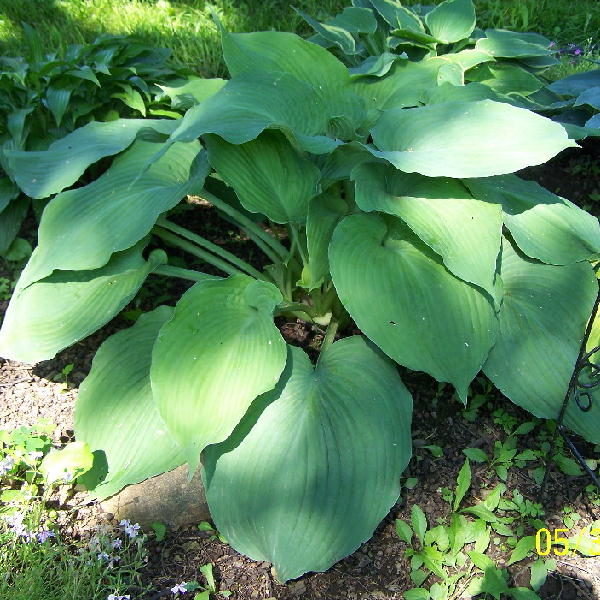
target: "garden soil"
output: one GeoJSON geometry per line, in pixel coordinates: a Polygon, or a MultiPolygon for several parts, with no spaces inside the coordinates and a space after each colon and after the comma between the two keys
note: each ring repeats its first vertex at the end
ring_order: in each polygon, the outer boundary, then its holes
{"type": "MultiPolygon", "coordinates": [[[[530,420],[529,415],[497,395],[480,408],[474,423],[466,420],[449,386],[440,386],[424,375],[403,370],[401,375],[414,396],[415,408],[413,424],[414,456],[404,476],[418,478],[418,483],[413,490],[403,489],[401,498],[377,529],[372,539],[325,573],[307,575],[286,585],[277,583],[269,563],[251,561],[208,533],[191,526],[168,532],[164,542],[149,541],[149,561],[142,578],[155,591],[143,595],[133,592],[132,599],[155,600],[172,596],[169,588],[180,581],[201,580],[199,567],[209,562],[213,564],[219,590],[231,590],[235,600],[275,599],[280,600],[348,600],[402,599],[402,592],[411,587],[409,561],[404,556],[407,546],[395,533],[395,518],[410,521],[410,507],[417,502],[424,511],[430,525],[448,518],[450,507],[442,498],[442,487],[454,489],[458,472],[464,461],[463,448],[477,447],[491,454],[495,440],[506,440],[506,434],[492,413],[500,407],[519,422],[530,420]],[[426,446],[441,446],[444,455],[436,458],[426,446]]],[[[0,359],[0,429],[34,424],[45,417],[57,425],[56,442],[73,440],[73,410],[78,386],[89,371],[93,355],[103,340],[128,324],[121,316],[91,337],[60,353],[56,358],[33,367],[0,359]],[[66,386],[61,371],[68,364],[74,365],[66,386]]],[[[600,142],[585,142],[583,151],[570,150],[543,167],[526,170],[522,175],[539,181],[597,214],[594,195],[600,193],[600,142]],[[577,182],[570,188],[564,187],[564,181],[577,182]]],[[[517,489],[533,502],[542,502],[545,511],[544,522],[550,530],[562,526],[562,507],[570,506],[582,517],[576,528],[600,518],[600,508],[591,503],[584,489],[589,482],[583,477],[571,477],[555,471],[551,471],[547,495],[543,499],[529,472],[513,467],[509,472],[507,484],[509,490],[517,489]]],[[[546,600],[600,600],[600,557],[586,558],[575,554],[560,558],[539,594],[546,600]]],[[[103,513],[95,503],[89,503],[84,492],[73,490],[54,500],[64,510],[62,518],[67,535],[85,538],[99,521],[110,522],[112,515],[103,513]]],[[[311,355],[318,347],[322,333],[301,322],[280,322],[279,326],[287,342],[304,347],[311,355]]],[[[473,484],[465,500],[467,506],[481,500],[500,480],[484,465],[472,463],[473,484]]],[[[528,586],[530,558],[508,567],[513,585],[528,586]]],[[[211,238],[230,248],[244,243],[225,228],[215,225],[211,238]]],[[[510,551],[492,543],[488,553],[501,568],[506,565],[510,551]]],[[[538,427],[531,434],[519,438],[521,448],[539,448],[538,427]]],[[[202,219],[203,232],[207,223],[217,221],[208,208],[202,219]]],[[[0,302],[0,315],[4,313],[8,302],[0,302]]],[[[454,598],[461,598],[459,587],[454,598]]]]}

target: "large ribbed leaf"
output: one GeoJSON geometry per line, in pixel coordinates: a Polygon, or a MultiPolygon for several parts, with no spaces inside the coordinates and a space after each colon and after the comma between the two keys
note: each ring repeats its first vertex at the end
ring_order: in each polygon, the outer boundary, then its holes
{"type": "MultiPolygon", "coordinates": [[[[360,53],[360,47],[358,50],[355,39],[349,31],[339,25],[326,23],[321,23],[299,9],[294,7],[294,10],[324,39],[331,43],[331,45],[337,45],[344,55],[352,55],[360,53]]],[[[366,12],[370,14],[376,26],[375,18],[372,12],[367,10],[366,12]]]]}
{"type": "Polygon", "coordinates": [[[62,193],[54,197],[45,208],[39,228],[38,245],[19,282],[21,288],[50,274],[55,270],[77,270],[92,269],[105,265],[113,253],[127,249],[147,235],[160,214],[174,207],[186,194],[199,193],[210,168],[206,162],[191,176],[190,168],[200,149],[199,142],[174,144],[163,157],[137,179],[141,167],[161,147],[153,142],[136,141],[123,155],[117,158],[109,170],[89,185],[62,193]]]}
{"type": "Polygon", "coordinates": [[[553,53],[549,48],[550,41],[540,35],[533,33],[514,32],[505,30],[499,30],[489,29],[485,31],[486,37],[477,40],[475,48],[480,51],[488,53],[495,57],[519,58],[532,57],[544,57],[551,56],[553,53]]]}
{"type": "Polygon", "coordinates": [[[324,352],[315,368],[301,349],[290,347],[287,367],[276,389],[256,399],[246,416],[226,442],[208,448],[205,454],[203,475],[208,500],[215,523],[234,548],[256,560],[267,560],[273,563],[280,581],[293,579],[309,571],[324,571],[366,541],[400,495],[399,476],[411,457],[410,431],[412,400],[392,364],[358,336],[336,342],[324,352]]]}
{"type": "Polygon", "coordinates": [[[308,216],[306,226],[306,234],[309,257],[309,261],[304,267],[299,285],[310,290],[317,288],[329,277],[329,271],[328,248],[334,229],[341,219],[348,214],[349,208],[346,202],[340,197],[330,193],[325,193],[312,199],[309,205],[308,216]]]}
{"type": "Polygon", "coordinates": [[[326,136],[331,130],[335,118],[345,118],[348,124],[349,132],[361,123],[364,117],[361,99],[349,92],[316,87],[283,73],[260,73],[239,76],[229,82],[217,93],[187,112],[172,135],[169,141],[192,141],[207,133],[213,133],[234,144],[240,144],[253,140],[266,128],[281,129],[307,151],[319,154],[331,152],[340,142],[326,136]]]}
{"type": "Polygon", "coordinates": [[[326,189],[335,182],[349,178],[352,171],[355,167],[363,162],[369,162],[373,160],[371,154],[367,151],[363,145],[357,142],[353,142],[338,147],[321,162],[321,185],[323,189],[326,189]]]}
{"type": "Polygon", "coordinates": [[[446,0],[439,4],[425,16],[425,22],[431,33],[435,37],[446,44],[457,42],[469,37],[476,25],[476,20],[475,9],[472,0],[446,0]]]}
{"type": "Polygon", "coordinates": [[[386,212],[402,218],[416,234],[442,258],[447,268],[457,277],[480,286],[493,296],[497,257],[500,249],[502,225],[502,211],[500,206],[474,199],[457,180],[442,178],[429,178],[416,174],[405,174],[390,165],[370,163],[357,167],[351,175],[356,182],[356,202],[362,210],[386,212]]]}
{"type": "Polygon", "coordinates": [[[596,69],[575,74],[554,82],[548,86],[550,90],[558,94],[570,96],[577,96],[589,89],[600,85],[600,69],[596,69]]]}
{"type": "Polygon", "coordinates": [[[395,0],[370,0],[369,5],[370,3],[390,26],[395,29],[400,29],[424,33],[425,29],[419,17],[414,13],[401,5],[401,3],[395,0]]]}
{"type": "Polygon", "coordinates": [[[145,240],[128,250],[115,254],[107,264],[100,269],[91,271],[60,271],[15,293],[10,302],[0,333],[0,356],[29,363],[33,363],[52,358],[57,352],[92,333],[107,322],[131,300],[149,273],[158,265],[166,261],[164,251],[156,251],[151,254],[147,263],[142,256],[145,240]]]}
{"type": "Polygon", "coordinates": [[[169,134],[177,127],[177,121],[166,120],[120,119],[108,122],[92,122],[51,144],[47,150],[33,152],[10,150],[5,151],[7,163],[15,181],[26,194],[33,198],[45,198],[60,191],[76,182],[88,166],[103,157],[119,153],[131,144],[140,130],[148,128],[163,134],[169,134]]]}
{"type": "Polygon", "coordinates": [[[525,95],[531,94],[541,89],[544,85],[543,81],[525,69],[517,65],[510,63],[493,63],[489,64],[483,64],[468,72],[468,80],[480,82],[500,94],[508,94],[516,92],[525,95]]]}
{"type": "Polygon", "coordinates": [[[218,78],[213,78],[209,79],[194,77],[190,77],[182,81],[173,82],[171,86],[163,85],[157,85],[163,91],[159,98],[167,97],[171,99],[171,108],[189,109],[194,105],[205,100],[216,93],[226,84],[225,80],[218,78]]]}
{"type": "Polygon", "coordinates": [[[407,172],[416,172],[429,176],[477,177],[509,173],[525,167],[545,162],[567,147],[576,146],[561,125],[527,110],[488,100],[475,102],[452,102],[410,109],[392,109],[385,111],[371,131],[376,145],[382,152],[373,151],[374,155],[384,158],[401,170],[407,172]]]}
{"type": "Polygon", "coordinates": [[[468,179],[464,181],[474,196],[488,202],[494,202],[502,205],[504,222],[520,249],[529,256],[550,264],[563,265],[588,259],[600,251],[600,227],[597,219],[568,201],[550,192],[535,182],[523,180],[514,175],[479,179],[468,179]]]}
{"type": "MultiPolygon", "coordinates": [[[[504,290],[504,298],[499,316],[500,326],[497,340],[484,367],[485,373],[500,390],[515,403],[541,418],[557,418],[578,356],[584,333],[597,294],[597,282],[591,267],[587,262],[563,266],[547,265],[527,258],[517,252],[508,241],[504,239],[500,272],[504,290]]],[[[566,422],[569,427],[600,444],[600,411],[595,411],[596,427],[592,437],[590,430],[588,413],[582,413],[573,403],[566,415],[566,422]]]]}
{"type": "Polygon", "coordinates": [[[223,56],[232,78],[242,74],[248,74],[281,72],[290,74],[298,80],[306,82],[317,88],[339,86],[349,81],[349,74],[347,69],[332,53],[321,47],[305,40],[293,33],[271,31],[272,32],[224,33],[222,38],[223,56]]]}
{"type": "Polygon", "coordinates": [[[377,20],[372,10],[364,7],[353,7],[345,7],[342,12],[328,20],[325,23],[342,28],[351,33],[375,33],[377,26],[377,20]]]}
{"type": "Polygon", "coordinates": [[[352,86],[353,91],[365,100],[367,107],[381,110],[396,107],[414,106],[418,105],[424,92],[428,89],[433,89],[437,87],[437,74],[442,65],[440,61],[424,60],[419,62],[403,61],[396,61],[386,77],[362,77],[353,81],[352,86]]]}
{"type": "Polygon", "coordinates": [[[445,268],[440,258],[397,218],[374,215],[353,215],[345,218],[336,228],[329,250],[331,274],[340,299],[363,332],[394,360],[414,370],[426,371],[440,381],[451,382],[456,388],[461,398],[465,401],[469,383],[481,368],[494,341],[497,323],[492,304],[477,288],[458,279],[445,268]]]}
{"type": "Polygon", "coordinates": [[[271,220],[278,223],[297,222],[304,222],[307,216],[309,200],[317,193],[320,176],[320,171],[305,155],[292,147],[283,134],[276,131],[265,131],[255,140],[239,145],[230,144],[217,136],[206,136],[206,145],[209,152],[209,161],[224,181],[234,188],[242,204],[247,210],[264,214],[271,220]]]}
{"type": "Polygon", "coordinates": [[[201,451],[208,445],[226,440],[255,398],[275,386],[285,365],[286,355],[285,344],[273,322],[273,309],[281,300],[281,295],[273,285],[240,275],[223,280],[203,282],[195,285],[182,296],[176,307],[174,317],[162,328],[154,348],[151,376],[152,386],[160,413],[171,432],[182,448],[192,475],[198,465],[201,451]]]}
{"type": "Polygon", "coordinates": [[[115,334],[103,343],[94,357],[90,373],[80,386],[75,414],[75,433],[77,439],[88,443],[92,451],[100,451],[106,461],[108,470],[105,477],[92,491],[92,497],[103,499],[116,493],[123,487],[173,469],[184,463],[184,458],[174,439],[169,434],[154,401],[149,378],[153,346],[161,326],[173,315],[172,307],[162,306],[151,312],[141,315],[133,327],[115,334]]]}

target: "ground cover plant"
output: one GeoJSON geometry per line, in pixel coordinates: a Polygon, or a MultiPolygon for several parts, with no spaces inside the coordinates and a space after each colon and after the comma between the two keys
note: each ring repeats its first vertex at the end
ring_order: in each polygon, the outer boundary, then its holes
{"type": "Polygon", "coordinates": [[[34,427],[21,427],[12,431],[0,430],[0,596],[7,600],[53,600],[77,598],[128,599],[127,591],[133,588],[141,589],[140,573],[146,561],[146,536],[139,531],[139,525],[123,522],[116,528],[104,524],[97,527],[93,535],[87,539],[74,539],[64,535],[55,505],[58,496],[72,486],[76,477],[92,465],[92,454],[81,444],[75,443],[60,450],[54,449],[51,437],[54,427],[51,423],[40,423],[34,427]]]}
{"type": "MultiPolygon", "coordinates": [[[[5,151],[16,184],[31,198],[51,198],[41,220],[38,245],[17,285],[0,334],[0,355],[31,363],[46,359],[101,326],[126,305],[150,274],[196,281],[174,307],[160,306],[108,340],[98,351],[91,373],[82,386],[76,416],[77,437],[94,449],[97,481],[86,478],[96,497],[107,497],[126,485],[187,463],[192,474],[200,465],[215,524],[235,548],[255,559],[273,561],[280,581],[327,568],[366,540],[399,496],[398,478],[411,457],[411,399],[392,361],[452,384],[464,403],[470,383],[481,369],[510,400],[542,418],[557,418],[598,290],[593,266],[600,244],[598,221],[566,200],[512,174],[515,170],[544,162],[573,143],[562,125],[510,103],[466,96],[457,75],[469,71],[462,61],[424,54],[419,62],[401,56],[384,75],[354,74],[326,49],[286,33],[223,34],[224,55],[232,79],[196,81],[190,95],[197,102],[181,120],[153,119],[90,123],[41,151],[5,151]],[[272,262],[261,271],[170,220],[168,214],[188,193],[202,197],[238,226],[272,262]],[[301,349],[286,345],[274,323],[273,316],[299,317],[327,328],[316,366],[301,349]],[[163,248],[147,250],[151,234],[167,246],[183,249],[223,272],[225,278],[169,265],[163,248]],[[118,154],[110,168],[91,184],[66,191],[95,160],[118,154]],[[350,329],[353,320],[362,333],[335,341],[336,332],[350,329]],[[275,234],[285,228],[287,242],[275,234]]],[[[475,23],[470,3],[450,1],[429,14],[428,21],[452,30],[457,41],[470,38],[475,23]]],[[[586,414],[571,406],[565,417],[569,428],[598,444],[600,410],[596,402],[586,414]]],[[[509,39],[508,47],[521,47],[523,36],[509,39]]]]}

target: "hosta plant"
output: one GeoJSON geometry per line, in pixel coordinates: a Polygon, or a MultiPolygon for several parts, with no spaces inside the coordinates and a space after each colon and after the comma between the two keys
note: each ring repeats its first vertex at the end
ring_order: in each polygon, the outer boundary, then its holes
{"type": "Polygon", "coordinates": [[[447,0],[435,6],[416,6],[410,9],[396,0],[353,0],[351,5],[341,13],[321,23],[301,11],[297,11],[316,32],[310,40],[334,51],[349,68],[353,77],[381,77],[396,71],[404,71],[412,77],[425,78],[435,73],[439,83],[448,82],[461,88],[467,84],[467,89],[450,90],[455,94],[490,98],[534,107],[539,91],[545,86],[544,71],[558,62],[552,42],[540,34],[493,29],[482,30],[476,27],[475,7],[472,0],[447,0]]]}
{"type": "Polygon", "coordinates": [[[172,110],[159,84],[173,83],[185,72],[171,68],[167,62],[170,52],[164,49],[153,49],[138,42],[133,38],[107,35],[100,36],[90,44],[69,46],[62,55],[44,53],[43,42],[34,30],[26,26],[26,34],[29,45],[28,56],[12,57],[0,56],[0,255],[4,255],[9,248],[27,213],[30,201],[19,194],[19,188],[14,184],[15,173],[5,152],[12,150],[45,150],[54,141],[91,121],[107,121],[123,117],[164,116],[179,117],[178,113],[172,110]]]}
{"type": "MultiPolygon", "coordinates": [[[[129,303],[149,276],[185,278],[193,283],[177,302],[143,314],[132,327],[116,333],[101,346],[79,394],[75,436],[95,450],[97,482],[88,481],[96,498],[108,497],[127,485],[187,463],[190,475],[200,468],[215,525],[237,550],[255,559],[272,561],[281,581],[327,568],[366,541],[400,495],[399,477],[411,457],[411,396],[401,381],[395,362],[453,385],[461,402],[466,402],[470,383],[481,370],[511,400],[539,417],[557,418],[599,287],[592,265],[600,248],[599,222],[566,200],[512,173],[524,167],[542,163],[574,144],[561,125],[523,108],[490,100],[442,99],[444,61],[430,63],[434,76],[417,81],[398,72],[371,82],[353,78],[346,66],[324,48],[289,33],[223,34],[223,48],[231,79],[194,84],[196,103],[181,120],[125,120],[85,125],[42,152],[9,152],[18,185],[29,197],[50,198],[41,220],[37,246],[16,287],[0,333],[0,356],[32,363],[47,359],[101,327],[129,303]],[[270,262],[261,270],[176,222],[173,210],[189,194],[211,202],[229,223],[235,223],[270,262]],[[325,329],[319,356],[314,364],[302,349],[285,344],[273,317],[303,319],[325,329]],[[221,277],[168,263],[171,249],[183,250],[217,269],[221,277]],[[114,155],[112,166],[92,184],[66,191],[92,162],[114,155]],[[407,92],[438,97],[435,103],[405,108],[407,92]]],[[[565,423],[585,438],[600,444],[600,402],[586,414],[569,406],[565,423]]]]}
{"type": "Polygon", "coordinates": [[[483,30],[476,28],[474,3],[470,0],[447,0],[435,6],[417,6],[409,9],[396,0],[353,0],[352,4],[341,13],[321,23],[299,10],[300,14],[316,32],[309,40],[332,50],[349,68],[352,77],[368,82],[385,75],[419,83],[436,78],[441,87],[433,93],[419,85],[402,90],[402,99],[394,98],[394,103],[412,107],[414,102],[428,103],[440,100],[491,99],[538,111],[563,123],[575,140],[600,133],[600,122],[595,114],[600,108],[598,69],[549,84],[545,71],[556,64],[562,51],[547,38],[536,33],[491,29],[483,30]]]}

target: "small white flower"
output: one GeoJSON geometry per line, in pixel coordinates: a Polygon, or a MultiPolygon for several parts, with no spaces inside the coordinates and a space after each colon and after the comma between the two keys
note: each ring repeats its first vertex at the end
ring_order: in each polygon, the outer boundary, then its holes
{"type": "Polygon", "coordinates": [[[124,532],[132,539],[136,537],[137,537],[140,526],[138,523],[134,523],[136,524],[131,524],[125,527],[124,532]]]}
{"type": "Polygon", "coordinates": [[[181,593],[187,593],[187,591],[186,582],[181,582],[180,584],[176,584],[175,586],[171,588],[171,592],[174,594],[181,593]]]}

